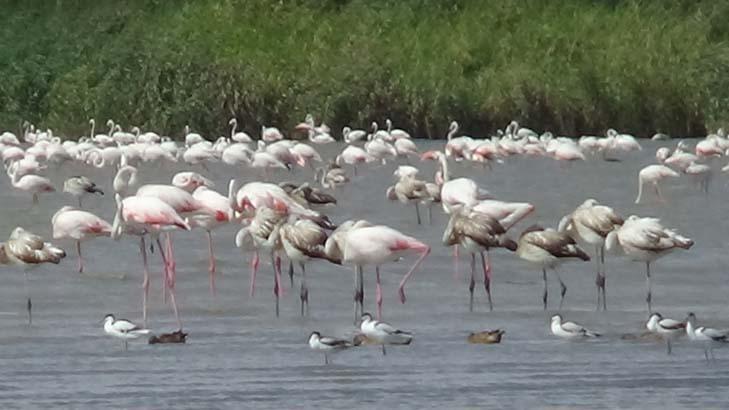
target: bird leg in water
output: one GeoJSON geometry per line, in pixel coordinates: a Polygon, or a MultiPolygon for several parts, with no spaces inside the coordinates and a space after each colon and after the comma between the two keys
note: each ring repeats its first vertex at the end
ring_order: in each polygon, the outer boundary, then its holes
{"type": "Polygon", "coordinates": [[[454,245],[453,254],[454,272],[453,274],[454,280],[458,281],[460,280],[459,263],[459,249],[458,245],[454,245]]]}
{"type": "Polygon", "coordinates": [[[544,287],[543,294],[543,307],[546,312],[547,309],[548,292],[547,279],[546,270],[547,269],[543,268],[542,273],[544,287]]]}
{"type": "Polygon", "coordinates": [[[290,285],[292,289],[294,286],[294,270],[293,261],[289,260],[288,275],[290,279],[290,285]]]}
{"type": "Polygon", "coordinates": [[[606,291],[606,280],[605,257],[605,248],[603,244],[600,248],[600,253],[601,275],[600,287],[602,291],[603,310],[607,312],[606,291]]]}
{"type": "Polygon", "coordinates": [[[215,297],[216,293],[215,279],[216,267],[216,263],[214,253],[212,237],[212,233],[208,230],[206,233],[208,245],[209,257],[209,289],[212,297],[215,297]]]}
{"type": "Polygon", "coordinates": [[[601,274],[600,253],[600,247],[596,245],[595,249],[596,253],[596,268],[597,268],[595,281],[596,285],[597,294],[596,311],[600,310],[602,294],[601,290],[601,286],[604,282],[604,279],[601,274]]]}
{"type": "Polygon", "coordinates": [[[416,213],[417,224],[420,225],[422,224],[421,219],[418,201],[416,201],[414,202],[416,213]]]}
{"type": "Polygon", "coordinates": [[[76,241],[76,248],[78,256],[78,271],[79,273],[83,273],[84,267],[83,259],[81,251],[81,243],[80,241],[76,241]]]}
{"type": "Polygon", "coordinates": [[[147,259],[145,239],[142,235],[140,238],[140,251],[142,256],[143,264],[143,299],[142,303],[143,317],[143,322],[145,329],[147,326],[147,302],[150,282],[149,277],[148,261],[147,259]]]}
{"type": "Polygon", "coordinates": [[[468,287],[470,295],[469,300],[469,312],[473,312],[474,293],[475,285],[475,254],[471,254],[471,264],[470,262],[471,270],[471,275],[469,283],[469,287],[468,287]]]}
{"type": "Polygon", "coordinates": [[[382,306],[383,298],[381,285],[380,272],[379,264],[376,268],[376,293],[377,315],[377,319],[381,321],[382,315],[382,306]]]}
{"type": "Polygon", "coordinates": [[[412,275],[422,262],[429,254],[431,250],[429,246],[421,244],[416,245],[410,248],[416,250],[421,250],[421,255],[416,261],[411,268],[403,277],[400,283],[398,291],[401,303],[405,303],[406,300],[406,296],[404,291],[404,287],[407,281],[412,275]]]}
{"type": "Polygon", "coordinates": [[[362,268],[360,265],[356,265],[354,269],[354,291],[353,295],[354,309],[354,323],[356,326],[360,318],[362,313],[363,313],[361,308],[363,301],[363,295],[359,285],[361,281],[360,279],[362,276],[362,268]]]}
{"type": "Polygon", "coordinates": [[[27,269],[24,269],[24,282],[27,300],[27,302],[26,306],[28,314],[28,322],[29,326],[32,325],[32,305],[29,287],[29,279],[27,269]]]}
{"type": "Polygon", "coordinates": [[[562,310],[563,303],[567,288],[560,276],[559,272],[555,269],[554,268],[554,272],[557,277],[560,284],[561,290],[561,297],[560,301],[559,310],[562,310]]]}
{"type": "Polygon", "coordinates": [[[649,315],[652,311],[651,306],[652,297],[651,292],[651,285],[650,266],[650,262],[646,262],[646,284],[647,292],[646,299],[649,315]]]}
{"type": "Polygon", "coordinates": [[[491,268],[490,259],[488,255],[488,251],[485,251],[485,256],[483,251],[480,253],[481,259],[484,275],[484,286],[487,294],[489,305],[489,310],[493,312],[493,307],[491,293],[491,268]]]}
{"type": "Polygon", "coordinates": [[[302,262],[300,262],[300,265],[302,273],[302,277],[300,285],[300,292],[301,310],[301,314],[303,317],[306,313],[307,316],[309,307],[308,304],[308,293],[309,293],[306,281],[305,264],[302,262]]]}
{"type": "Polygon", "coordinates": [[[165,277],[164,286],[169,292],[170,299],[178,326],[178,330],[182,330],[182,324],[180,318],[175,296],[175,278],[176,274],[175,269],[175,264],[173,260],[174,256],[172,242],[168,233],[166,240],[166,249],[162,245],[161,240],[157,239],[158,250],[163,262],[166,267],[165,272],[165,277]]]}
{"type": "Polygon", "coordinates": [[[251,260],[251,272],[249,290],[249,294],[252,298],[254,295],[255,285],[255,281],[258,268],[260,260],[259,258],[259,254],[258,250],[256,250],[251,260]]]}
{"type": "Polygon", "coordinates": [[[82,209],[82,196],[78,196],[78,203],[79,209],[82,209]]]}
{"type": "Polygon", "coordinates": [[[272,266],[274,270],[274,284],[273,291],[275,298],[275,313],[277,318],[279,317],[280,309],[279,301],[281,293],[280,274],[280,257],[276,256],[273,251],[271,254],[271,260],[272,266]]]}
{"type": "Polygon", "coordinates": [[[654,186],[656,194],[660,201],[660,202],[665,203],[667,202],[665,198],[661,193],[659,186],[660,185],[656,182],[654,182],[654,186]]]}
{"type": "Polygon", "coordinates": [[[430,225],[432,225],[433,222],[432,217],[432,202],[430,202],[428,206],[428,220],[430,225]]]}

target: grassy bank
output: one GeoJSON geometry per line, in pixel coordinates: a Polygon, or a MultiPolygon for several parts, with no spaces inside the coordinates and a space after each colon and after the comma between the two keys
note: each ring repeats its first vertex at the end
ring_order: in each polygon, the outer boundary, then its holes
{"type": "Polygon", "coordinates": [[[479,136],[516,118],[532,127],[571,134],[602,132],[608,125],[644,136],[657,130],[682,135],[697,135],[729,118],[729,31],[722,29],[729,20],[729,3],[712,1],[597,1],[465,0],[434,2],[423,0],[379,0],[279,1],[267,0],[106,2],[71,0],[14,1],[0,0],[0,128],[15,128],[24,119],[70,133],[81,133],[89,117],[143,126],[179,136],[185,123],[207,134],[224,134],[228,118],[236,115],[248,131],[255,132],[262,123],[289,127],[311,111],[338,129],[347,124],[362,126],[389,115],[398,125],[423,136],[441,137],[448,120],[459,119],[468,131],[479,136]]]}

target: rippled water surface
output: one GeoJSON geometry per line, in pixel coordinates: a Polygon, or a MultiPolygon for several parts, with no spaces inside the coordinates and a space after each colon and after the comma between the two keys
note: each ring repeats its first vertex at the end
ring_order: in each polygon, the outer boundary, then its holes
{"type": "MultiPolygon", "coordinates": [[[[568,263],[561,271],[569,289],[562,314],[605,334],[598,341],[572,342],[552,338],[541,302],[541,273],[507,252],[493,252],[494,311],[489,313],[482,285],[477,287],[476,311],[469,314],[465,276],[454,279],[449,250],[439,244],[447,219],[436,209],[433,226],[417,226],[412,209],[384,199],[395,164],[361,171],[351,184],[338,191],[339,206],[325,210],[336,222],[355,217],[393,226],[432,245],[433,251],[407,287],[407,304],[397,302],[396,287],[413,258],[383,267],[385,319],[416,334],[412,346],[390,348],[385,358],[377,348],[358,348],[336,355],[328,367],[305,343],[311,330],[341,336],[352,335],[352,269],[316,262],[308,265],[311,305],[310,317],[299,317],[298,293],[287,285],[279,319],[273,315],[271,264],[262,262],[255,298],[248,297],[249,257],[233,247],[234,226],[214,232],[220,277],[217,297],[213,300],[208,291],[206,241],[202,231],[176,234],[179,300],[183,322],[190,335],[186,345],[150,345],[138,340],[124,353],[119,342],[104,336],[100,321],[107,312],[141,321],[141,260],[136,239],[101,239],[84,245],[88,274],[76,274],[73,242],[61,243],[70,256],[58,266],[39,267],[30,273],[34,307],[34,326],[26,326],[22,270],[6,268],[0,295],[0,408],[135,408],[439,408],[729,408],[729,350],[717,350],[717,362],[707,367],[700,349],[680,340],[669,357],[660,343],[622,340],[621,334],[642,332],[645,316],[643,265],[612,257],[608,259],[608,313],[595,312],[594,264],[568,263]],[[507,329],[501,345],[467,345],[468,332],[496,328],[507,329]]],[[[547,159],[508,161],[490,171],[464,164],[453,165],[452,174],[472,177],[501,199],[533,202],[537,213],[515,228],[514,236],[531,222],[555,226],[560,217],[590,196],[615,207],[623,214],[654,215],[697,241],[693,249],[663,257],[654,266],[654,308],[667,316],[681,318],[690,310],[712,326],[728,327],[727,187],[718,172],[708,198],[698,193],[685,177],[665,186],[670,203],[634,205],[639,168],[653,162],[656,143],[644,142],[644,150],[619,163],[595,161],[563,167],[547,159]]],[[[31,208],[30,197],[10,189],[7,178],[1,178],[0,232],[7,234],[18,224],[50,238],[50,217],[61,205],[73,203],[72,197],[59,193],[43,197],[40,206],[31,208]]],[[[161,266],[156,252],[153,256],[150,327],[161,332],[174,330],[174,317],[161,298],[161,266]]],[[[87,171],[70,166],[48,173],[60,187],[64,177],[85,172],[109,190],[111,171],[87,171]]],[[[252,174],[213,165],[210,174],[222,192],[231,176],[251,180],[252,174]]],[[[110,221],[114,214],[112,196],[87,199],[88,207],[110,221]]],[[[143,167],[144,182],[168,182],[175,168],[143,167]]],[[[374,274],[366,270],[366,309],[374,310],[374,274]]],[[[293,174],[277,173],[276,179],[306,180],[311,173],[299,171],[293,174]]],[[[557,308],[559,286],[551,280],[550,307],[557,308]]],[[[421,164],[422,176],[431,178],[435,164],[421,164]]],[[[321,150],[330,155],[338,149],[331,145],[321,150]]],[[[469,266],[463,258],[460,271],[469,266]]]]}

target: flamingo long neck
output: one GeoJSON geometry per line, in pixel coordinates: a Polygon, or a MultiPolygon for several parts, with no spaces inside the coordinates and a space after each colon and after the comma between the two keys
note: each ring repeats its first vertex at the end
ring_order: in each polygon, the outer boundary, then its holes
{"type": "Polygon", "coordinates": [[[438,156],[439,162],[440,162],[442,178],[444,183],[449,181],[450,180],[450,176],[448,168],[448,164],[446,156],[444,154],[440,153],[438,156]]]}
{"type": "Polygon", "coordinates": [[[109,127],[109,131],[108,135],[111,136],[113,134],[115,125],[114,121],[110,120],[109,120],[107,124],[110,128],[109,127]]]}
{"type": "Polygon", "coordinates": [[[232,123],[231,136],[231,140],[235,133],[235,132],[237,128],[237,120],[235,119],[233,119],[232,123]]]}
{"type": "Polygon", "coordinates": [[[459,127],[458,123],[454,122],[453,122],[451,127],[447,135],[447,141],[453,140],[452,139],[457,132],[459,128],[459,127]]]}
{"type": "Polygon", "coordinates": [[[89,138],[93,138],[95,129],[95,121],[92,119],[90,122],[91,127],[90,134],[89,138]]]}

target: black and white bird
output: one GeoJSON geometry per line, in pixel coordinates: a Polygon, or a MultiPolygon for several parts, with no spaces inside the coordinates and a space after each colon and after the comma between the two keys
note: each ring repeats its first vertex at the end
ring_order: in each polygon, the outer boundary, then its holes
{"type": "Polygon", "coordinates": [[[652,333],[660,335],[666,342],[667,346],[667,353],[671,354],[671,341],[684,333],[686,328],[686,323],[676,320],[668,318],[664,318],[660,313],[654,312],[649,318],[646,324],[646,328],[652,333]]]}
{"type": "Polygon", "coordinates": [[[136,339],[144,335],[148,335],[150,331],[139,326],[126,319],[116,319],[113,314],[107,314],[104,319],[104,329],[105,333],[111,336],[123,340],[123,350],[127,351],[127,344],[128,340],[136,339]]]}
{"type": "Polygon", "coordinates": [[[567,339],[588,338],[600,337],[599,333],[590,330],[574,322],[568,321],[564,321],[561,315],[558,314],[551,317],[551,332],[556,336],[567,339]]]}
{"type": "Polygon", "coordinates": [[[714,360],[713,348],[717,345],[727,343],[729,342],[729,330],[719,330],[702,326],[696,327],[696,317],[694,313],[689,313],[686,322],[686,332],[689,339],[693,342],[698,342],[703,343],[706,361],[709,362],[709,355],[711,355],[711,359],[714,360]]]}
{"type": "Polygon", "coordinates": [[[71,194],[77,198],[79,207],[82,207],[82,197],[87,194],[97,194],[104,195],[104,192],[92,181],[88,177],[82,176],[74,176],[67,179],[64,183],[63,191],[71,194]]]}
{"type": "Polygon", "coordinates": [[[351,341],[321,335],[317,330],[311,333],[308,341],[310,348],[324,353],[325,364],[329,364],[328,355],[329,353],[343,350],[352,347],[353,345],[351,341]]]}
{"type": "Polygon", "coordinates": [[[374,320],[370,313],[364,313],[361,318],[360,330],[367,338],[381,345],[383,355],[386,355],[385,344],[409,345],[412,341],[413,337],[412,333],[400,330],[385,322],[374,320]]]}

